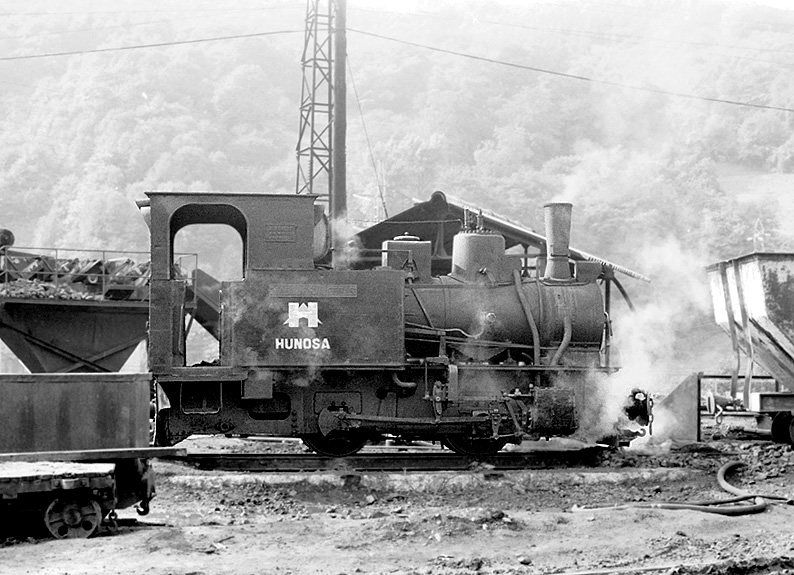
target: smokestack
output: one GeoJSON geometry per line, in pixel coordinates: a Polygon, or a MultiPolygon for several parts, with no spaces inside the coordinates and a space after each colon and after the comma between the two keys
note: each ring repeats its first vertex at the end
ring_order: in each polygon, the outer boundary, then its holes
{"type": "Polygon", "coordinates": [[[570,239],[572,204],[568,203],[549,203],[544,205],[547,251],[547,259],[544,280],[561,281],[572,281],[569,262],[569,243],[570,239]]]}

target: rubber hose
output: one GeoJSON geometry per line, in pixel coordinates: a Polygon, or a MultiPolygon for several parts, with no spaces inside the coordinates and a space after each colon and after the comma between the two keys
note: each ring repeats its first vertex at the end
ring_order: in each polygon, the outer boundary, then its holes
{"type": "Polygon", "coordinates": [[[738,516],[763,512],[768,504],[768,500],[785,502],[790,505],[794,504],[794,500],[783,496],[751,494],[732,485],[724,478],[727,472],[744,464],[739,461],[732,461],[725,464],[718,470],[717,481],[721,488],[727,492],[736,495],[736,497],[722,500],[680,503],[673,502],[651,503],[636,503],[597,507],[585,506],[574,506],[571,511],[582,511],[612,509],[647,508],[675,510],[689,510],[728,516],[738,516]],[[727,503],[734,503],[751,499],[755,500],[755,504],[730,507],[718,507],[727,503]]]}
{"type": "Polygon", "coordinates": [[[775,495],[763,494],[756,494],[744,491],[732,485],[725,479],[725,475],[731,470],[744,464],[740,461],[732,461],[724,465],[718,470],[717,479],[719,484],[725,491],[733,494],[740,498],[752,499],[752,498],[769,500],[783,502],[789,505],[794,505],[794,500],[788,497],[775,495]]]}

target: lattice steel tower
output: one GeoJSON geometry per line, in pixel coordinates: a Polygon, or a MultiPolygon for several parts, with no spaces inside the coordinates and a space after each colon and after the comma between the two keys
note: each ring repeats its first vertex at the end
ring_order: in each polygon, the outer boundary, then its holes
{"type": "Polygon", "coordinates": [[[329,198],[329,214],[333,220],[344,216],[346,209],[345,190],[346,186],[345,157],[346,112],[345,63],[346,40],[345,31],[345,0],[307,0],[307,8],[304,49],[302,59],[303,77],[301,95],[299,136],[297,147],[298,164],[296,184],[296,193],[312,193],[329,198]]]}

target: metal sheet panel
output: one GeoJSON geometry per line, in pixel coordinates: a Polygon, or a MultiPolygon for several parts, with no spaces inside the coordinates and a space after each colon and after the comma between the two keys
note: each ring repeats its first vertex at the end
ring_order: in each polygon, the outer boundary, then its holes
{"type": "Polygon", "coordinates": [[[756,253],[710,266],[708,270],[714,308],[715,321],[728,332],[736,335],[738,347],[787,387],[794,385],[794,253],[756,253]]]}
{"type": "Polygon", "coordinates": [[[786,258],[769,258],[761,259],[758,264],[757,292],[763,306],[762,311],[755,314],[753,309],[750,310],[751,316],[764,314],[790,341],[794,341],[794,256],[790,255],[786,258]]]}
{"type": "Polygon", "coordinates": [[[790,411],[794,410],[794,393],[776,392],[760,392],[750,394],[750,410],[762,413],[775,413],[781,411],[790,411]]]}
{"type": "Polygon", "coordinates": [[[4,433],[0,434],[0,453],[140,448],[148,446],[150,378],[149,374],[41,374],[37,375],[0,375],[0,419],[3,423],[4,433]]]}
{"type": "Polygon", "coordinates": [[[145,302],[124,302],[77,300],[23,299],[10,299],[0,298],[0,337],[32,373],[119,371],[139,343],[145,339],[149,305],[145,302]]]}
{"type": "Polygon", "coordinates": [[[691,374],[680,383],[675,389],[654,405],[654,432],[661,432],[663,436],[682,441],[700,441],[700,414],[699,410],[700,398],[700,379],[698,374],[691,374]]]}
{"type": "Polygon", "coordinates": [[[186,282],[179,280],[153,280],[150,285],[150,301],[148,338],[149,368],[155,372],[167,371],[170,367],[185,367],[184,314],[185,295],[187,290],[186,282]]]}
{"type": "Polygon", "coordinates": [[[253,273],[243,281],[224,283],[222,293],[222,331],[221,364],[234,366],[292,366],[401,365],[404,361],[404,327],[403,320],[404,274],[392,270],[356,271],[315,270],[311,271],[280,271],[253,273]]]}

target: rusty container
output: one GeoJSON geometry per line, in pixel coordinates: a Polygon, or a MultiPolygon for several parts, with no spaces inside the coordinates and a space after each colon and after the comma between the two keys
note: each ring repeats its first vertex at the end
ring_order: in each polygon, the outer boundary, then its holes
{"type": "Polygon", "coordinates": [[[149,447],[149,403],[150,375],[109,373],[95,374],[72,374],[0,375],[0,419],[3,423],[3,432],[0,436],[0,453],[18,453],[52,451],[76,451],[102,449],[128,449],[149,447]]]}

